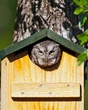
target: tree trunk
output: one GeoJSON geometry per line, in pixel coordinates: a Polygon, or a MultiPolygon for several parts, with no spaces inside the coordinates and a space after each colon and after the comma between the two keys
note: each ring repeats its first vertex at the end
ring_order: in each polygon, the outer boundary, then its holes
{"type": "Polygon", "coordinates": [[[45,28],[47,28],[66,38],[75,42],[77,42],[77,40],[76,35],[80,33],[82,30],[77,26],[78,24],[78,20],[77,16],[74,15],[75,3],[74,5],[73,0],[18,0],[17,13],[14,31],[13,40],[14,43],[24,39],[33,34],[45,28]]]}

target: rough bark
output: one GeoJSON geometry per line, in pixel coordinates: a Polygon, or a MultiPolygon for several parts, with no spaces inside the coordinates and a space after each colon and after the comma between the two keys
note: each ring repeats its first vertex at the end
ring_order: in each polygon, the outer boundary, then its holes
{"type": "Polygon", "coordinates": [[[47,28],[66,38],[71,40],[75,42],[77,42],[77,40],[76,35],[82,31],[78,26],[78,20],[77,16],[74,15],[75,4],[72,1],[74,0],[18,0],[17,13],[15,24],[14,32],[13,39],[14,37],[13,41],[14,43],[24,39],[25,38],[35,33],[36,32],[40,31],[42,29],[47,28]]]}

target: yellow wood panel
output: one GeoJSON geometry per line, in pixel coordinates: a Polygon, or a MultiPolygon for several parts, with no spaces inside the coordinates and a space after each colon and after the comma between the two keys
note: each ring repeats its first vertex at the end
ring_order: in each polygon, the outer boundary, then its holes
{"type": "MultiPolygon", "coordinates": [[[[8,66],[4,71],[4,66],[3,64],[5,63],[5,59],[1,62],[3,62],[2,65],[3,65],[2,68],[3,69],[2,74],[6,73],[6,77],[5,75],[2,75],[2,86],[6,84],[6,86],[4,87],[2,87],[2,96],[3,95],[5,94],[6,99],[4,99],[7,104],[5,102],[5,105],[3,100],[2,105],[2,106],[6,105],[6,107],[2,107],[2,110],[82,110],[84,109],[83,104],[83,93],[83,65],[82,65],[79,67],[78,68],[77,62],[77,58],[65,52],[62,53],[62,57],[61,60],[60,65],[58,64],[53,67],[49,67],[49,68],[45,70],[36,65],[30,60],[28,54],[27,56],[27,51],[24,52],[15,56],[13,62],[7,59],[8,61],[8,66]],[[14,82],[18,82],[23,83],[21,82],[38,83],[61,83],[65,82],[72,83],[79,83],[81,86],[81,94],[82,96],[80,100],[80,98],[75,101],[68,98],[67,100],[62,99],[58,101],[56,100],[52,101],[48,98],[46,102],[45,100],[39,101],[23,101],[15,100],[15,101],[11,98],[12,90],[11,90],[12,88],[11,83],[14,82]],[[5,82],[3,85],[4,80],[4,76],[6,78],[5,82]],[[7,95],[6,95],[5,93],[7,93],[7,95]]],[[[2,97],[2,101],[3,99],[5,97],[2,97]]],[[[10,58],[11,56],[7,57],[10,58]]]]}
{"type": "Polygon", "coordinates": [[[82,85],[81,92],[81,97],[80,100],[82,101],[77,101],[76,105],[77,103],[76,110],[84,110],[84,74],[81,72],[84,72],[84,69],[82,64],[80,69],[80,66],[77,66],[77,68],[76,81],[78,82],[82,85]]]}
{"type": "Polygon", "coordinates": [[[62,97],[67,98],[80,97],[80,84],[76,83],[33,83],[25,82],[27,83],[23,82],[19,83],[20,82],[14,82],[16,83],[12,83],[12,95],[13,99],[15,97],[19,98],[17,97],[21,98],[24,97],[29,98],[27,97],[31,98],[35,97],[37,98],[41,98],[46,97],[44,98],[48,97],[47,98],[53,97],[60,98],[64,98],[62,97]]]}
{"type": "Polygon", "coordinates": [[[7,79],[8,81],[7,76],[7,58],[5,58],[1,63],[1,73],[4,73],[2,74],[1,75],[1,110],[6,110],[8,107],[8,101],[7,103],[8,99],[7,95],[8,89],[8,85],[6,83],[8,82],[7,79]],[[5,103],[5,107],[4,105],[5,103]],[[4,92],[4,90],[5,90],[5,91],[4,92]]]}
{"type": "Polygon", "coordinates": [[[11,82],[14,80],[12,79],[13,77],[12,78],[13,73],[12,75],[13,71],[13,67],[12,62],[8,61],[13,59],[13,55],[12,55],[8,57],[11,59],[5,58],[1,63],[1,110],[13,110],[13,106],[14,102],[11,97],[11,82]]]}

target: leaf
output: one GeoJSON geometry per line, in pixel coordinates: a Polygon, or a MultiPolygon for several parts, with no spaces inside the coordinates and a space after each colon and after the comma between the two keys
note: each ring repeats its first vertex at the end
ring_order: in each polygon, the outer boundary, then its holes
{"type": "Polygon", "coordinates": [[[88,56],[87,55],[87,51],[85,51],[79,55],[78,58],[78,65],[80,65],[86,60],[88,56]]]}
{"type": "Polygon", "coordinates": [[[79,6],[83,6],[87,5],[88,2],[85,0],[73,0],[75,4],[79,6]]]}
{"type": "Polygon", "coordinates": [[[83,12],[84,8],[83,7],[79,7],[75,9],[74,14],[78,15],[83,12]]]}
{"type": "Polygon", "coordinates": [[[88,9],[88,0],[85,0],[85,5],[88,9]]]}
{"type": "Polygon", "coordinates": [[[87,19],[88,18],[84,15],[83,14],[79,20],[79,27],[81,27],[86,23],[87,19]]]}
{"type": "Polygon", "coordinates": [[[83,5],[87,4],[86,3],[86,0],[80,0],[80,4],[83,5]]]}
{"type": "Polygon", "coordinates": [[[81,6],[81,4],[79,0],[73,0],[76,5],[81,6]]]}
{"type": "Polygon", "coordinates": [[[79,41],[80,39],[80,45],[82,45],[88,41],[88,36],[85,32],[81,34],[80,33],[77,37],[79,41]]]}
{"type": "Polygon", "coordinates": [[[82,5],[86,7],[88,7],[88,0],[81,0],[82,5]]]}
{"type": "Polygon", "coordinates": [[[88,28],[85,32],[86,35],[88,35],[88,28]]]}

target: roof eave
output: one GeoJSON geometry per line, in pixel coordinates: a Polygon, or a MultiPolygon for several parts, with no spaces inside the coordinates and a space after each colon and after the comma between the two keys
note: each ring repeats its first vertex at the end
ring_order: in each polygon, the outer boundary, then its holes
{"type": "Polygon", "coordinates": [[[6,56],[19,50],[23,48],[36,42],[39,40],[43,39],[43,38],[47,37],[53,40],[62,45],[70,50],[75,52],[79,54],[83,52],[84,50],[85,52],[85,48],[81,47],[81,46],[74,43],[66,39],[59,35],[48,29],[45,29],[41,30],[42,31],[36,33],[25,39],[21,41],[11,45],[5,48],[1,51],[0,52],[0,59],[2,59],[6,56]]]}

